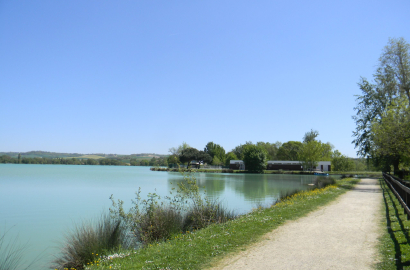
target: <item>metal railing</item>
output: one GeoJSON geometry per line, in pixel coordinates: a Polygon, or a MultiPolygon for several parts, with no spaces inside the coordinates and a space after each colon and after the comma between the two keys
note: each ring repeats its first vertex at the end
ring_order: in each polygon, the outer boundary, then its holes
{"type": "Polygon", "coordinates": [[[399,178],[396,177],[388,174],[387,173],[383,173],[383,177],[387,185],[388,185],[395,195],[404,209],[404,213],[407,214],[407,220],[410,220],[410,210],[409,206],[410,200],[410,183],[404,181],[399,178]]]}

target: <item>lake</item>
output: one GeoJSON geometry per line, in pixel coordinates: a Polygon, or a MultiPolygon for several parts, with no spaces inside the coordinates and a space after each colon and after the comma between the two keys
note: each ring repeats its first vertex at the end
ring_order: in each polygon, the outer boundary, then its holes
{"type": "MultiPolygon", "coordinates": [[[[131,199],[135,198],[135,193],[140,186],[143,199],[149,193],[155,192],[160,195],[168,195],[177,182],[183,180],[182,174],[177,173],[149,171],[149,167],[109,166],[0,164],[0,236],[7,229],[7,239],[13,239],[18,238],[18,243],[27,246],[25,260],[30,261],[39,256],[37,266],[29,269],[46,269],[54,254],[58,253],[58,248],[66,233],[73,229],[75,224],[92,219],[96,219],[112,205],[109,199],[112,193],[114,198],[123,200],[125,208],[131,206],[131,199]]],[[[283,193],[299,190],[305,190],[315,177],[311,175],[234,174],[196,173],[195,176],[200,187],[210,197],[219,201],[228,209],[240,214],[248,212],[259,205],[269,205],[283,193]]]]}

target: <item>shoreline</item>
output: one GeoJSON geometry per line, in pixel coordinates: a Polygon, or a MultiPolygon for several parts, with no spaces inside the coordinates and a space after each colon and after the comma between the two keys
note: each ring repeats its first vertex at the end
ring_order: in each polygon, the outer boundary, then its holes
{"type": "MultiPolygon", "coordinates": [[[[175,168],[153,167],[150,168],[151,171],[174,172],[188,172],[215,173],[252,173],[245,170],[221,169],[195,169],[175,168]]],[[[368,172],[364,171],[360,172],[335,172],[329,171],[331,172],[322,172],[331,175],[339,175],[349,177],[365,177],[363,176],[379,178],[383,176],[381,172],[368,172]]],[[[294,171],[272,170],[266,170],[261,174],[288,174],[311,175],[315,175],[315,172],[303,171],[294,171]]]]}

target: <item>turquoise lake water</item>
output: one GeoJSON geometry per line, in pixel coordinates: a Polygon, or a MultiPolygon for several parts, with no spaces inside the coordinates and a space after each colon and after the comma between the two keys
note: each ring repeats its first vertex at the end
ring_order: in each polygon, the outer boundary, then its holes
{"type": "MultiPolygon", "coordinates": [[[[83,221],[97,218],[111,206],[110,195],[125,202],[125,207],[129,207],[139,186],[144,199],[147,193],[155,192],[160,195],[168,195],[177,182],[183,180],[181,173],[153,172],[146,167],[112,166],[46,165],[0,164],[0,235],[8,228],[7,236],[8,240],[18,238],[18,243],[26,246],[25,255],[25,260],[30,261],[37,257],[39,258],[35,267],[29,268],[34,270],[47,268],[54,255],[58,253],[58,248],[66,233],[73,229],[75,224],[79,224],[83,221]]],[[[209,197],[216,199],[229,209],[238,214],[246,213],[259,205],[269,205],[283,193],[297,190],[304,190],[308,188],[307,184],[312,183],[315,176],[305,175],[232,174],[197,173],[195,176],[199,185],[205,191],[209,197]]]]}

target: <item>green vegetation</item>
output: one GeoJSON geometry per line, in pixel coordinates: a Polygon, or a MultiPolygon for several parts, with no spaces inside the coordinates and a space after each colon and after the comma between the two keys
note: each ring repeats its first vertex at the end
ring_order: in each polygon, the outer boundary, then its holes
{"type": "Polygon", "coordinates": [[[88,155],[76,154],[54,153],[38,151],[33,152],[19,153],[7,152],[9,153],[0,153],[0,163],[30,164],[53,164],[76,165],[117,165],[124,166],[128,165],[135,166],[168,166],[167,157],[153,154],[144,154],[122,155],[114,155],[94,154],[88,155]]]}
{"type": "Polygon", "coordinates": [[[316,187],[321,188],[323,188],[329,185],[333,185],[336,184],[336,179],[330,176],[328,177],[324,176],[320,176],[316,178],[313,183],[316,187]]]}
{"type": "Polygon", "coordinates": [[[302,147],[302,143],[298,141],[288,141],[281,146],[278,151],[277,158],[278,160],[295,161],[299,160],[299,154],[302,147]]]}
{"type": "Polygon", "coordinates": [[[410,222],[404,212],[398,200],[382,178],[380,182],[382,189],[384,201],[382,209],[383,214],[386,218],[382,220],[383,232],[379,240],[379,250],[382,257],[380,262],[376,265],[377,269],[410,269],[410,233],[409,235],[410,222]]]}
{"type": "Polygon", "coordinates": [[[264,149],[256,145],[251,145],[251,144],[245,146],[243,152],[243,160],[244,162],[246,167],[245,167],[248,172],[261,173],[266,169],[267,161],[267,155],[264,149]]]}
{"type": "Polygon", "coordinates": [[[151,243],[142,248],[132,252],[125,250],[121,253],[122,258],[114,258],[120,256],[104,257],[100,259],[98,264],[86,268],[91,270],[114,269],[198,269],[210,266],[225,255],[239,250],[261,239],[262,236],[283,224],[287,221],[296,219],[305,215],[320,206],[324,205],[351,188],[360,180],[357,179],[337,180],[337,185],[331,185],[321,189],[317,189],[297,193],[285,198],[268,208],[258,208],[248,214],[222,224],[212,224],[204,229],[177,234],[167,241],[160,241],[151,243]]]}
{"type": "Polygon", "coordinates": [[[197,149],[193,148],[190,147],[182,150],[180,155],[179,156],[179,160],[183,163],[187,163],[187,168],[189,168],[192,161],[196,160],[194,161],[201,163],[211,163],[212,161],[212,157],[207,153],[203,151],[198,151],[197,149]]]}
{"type": "Polygon", "coordinates": [[[366,78],[362,78],[358,84],[362,92],[357,98],[356,115],[354,119],[356,122],[356,130],[352,133],[355,137],[353,142],[358,149],[358,152],[361,156],[370,158],[374,164],[379,170],[390,171],[392,166],[395,173],[398,174],[400,169],[408,168],[410,164],[410,135],[409,130],[410,114],[410,45],[402,37],[398,39],[389,39],[389,43],[384,49],[379,59],[379,64],[376,73],[373,75],[374,79],[373,83],[369,82],[366,78]]]}
{"type": "Polygon", "coordinates": [[[93,155],[82,155],[76,158],[83,159],[100,159],[105,158],[104,156],[100,155],[95,155],[91,154],[93,155]]]}
{"type": "Polygon", "coordinates": [[[225,162],[226,156],[224,148],[217,144],[212,143],[214,142],[210,142],[205,146],[204,151],[204,152],[210,155],[212,159],[212,165],[223,165],[225,162]]]}
{"type": "Polygon", "coordinates": [[[117,220],[113,219],[108,215],[103,214],[97,222],[87,222],[75,227],[74,231],[67,235],[65,241],[62,245],[61,254],[53,262],[53,269],[63,270],[68,269],[83,269],[83,266],[92,264],[98,261],[101,256],[111,254],[117,251],[121,248],[128,248],[130,245],[129,239],[127,235],[127,228],[121,224],[121,220],[117,220]]]}
{"type": "Polygon", "coordinates": [[[136,198],[132,202],[132,206],[128,212],[125,212],[123,208],[123,201],[119,200],[117,203],[111,195],[111,198],[113,206],[110,210],[113,219],[123,221],[131,231],[134,237],[134,241],[144,247],[156,241],[163,241],[171,239],[174,235],[179,233],[201,229],[215,223],[223,223],[233,218],[233,214],[227,211],[220,205],[203,194],[200,193],[195,177],[189,174],[184,174],[184,180],[178,183],[174,193],[172,192],[162,200],[156,193],[149,193],[147,199],[142,199],[140,195],[141,189],[136,194],[136,198]]]}

